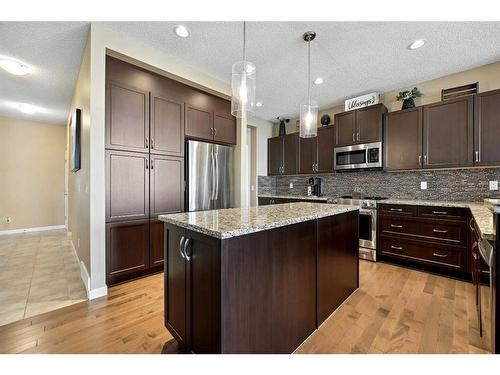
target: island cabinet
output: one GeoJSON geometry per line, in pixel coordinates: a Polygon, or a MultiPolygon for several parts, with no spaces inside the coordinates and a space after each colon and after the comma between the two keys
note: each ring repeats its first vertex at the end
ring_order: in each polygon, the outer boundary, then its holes
{"type": "Polygon", "coordinates": [[[293,133],[268,139],[268,175],[287,175],[296,174],[298,171],[298,156],[299,140],[298,133],[293,133]]]}
{"type": "MultiPolygon", "coordinates": [[[[165,222],[165,325],[178,343],[181,351],[197,353],[291,353],[358,288],[358,211],[350,211],[321,218],[225,238],[218,238],[211,234],[185,228],[177,224],[165,222]]],[[[273,210],[272,205],[263,210],[273,210]]],[[[325,206],[325,211],[334,209],[325,206]]]]}
{"type": "Polygon", "coordinates": [[[339,113],[335,115],[336,141],[336,147],[367,143],[377,142],[382,141],[382,135],[383,115],[387,112],[387,108],[382,104],[378,104],[355,110],[339,113]]]}

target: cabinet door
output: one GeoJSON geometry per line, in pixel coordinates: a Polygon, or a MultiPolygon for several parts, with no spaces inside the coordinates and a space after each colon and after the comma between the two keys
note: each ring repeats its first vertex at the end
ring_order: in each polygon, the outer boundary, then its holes
{"type": "Polygon", "coordinates": [[[184,111],[183,104],[155,94],[151,94],[151,136],[150,143],[151,153],[176,156],[184,156],[184,111]]]}
{"type": "Polygon", "coordinates": [[[296,174],[298,173],[298,167],[297,163],[298,159],[299,139],[298,133],[291,133],[293,134],[288,134],[283,137],[283,174],[287,175],[296,174]]]}
{"type": "Polygon", "coordinates": [[[166,156],[153,156],[152,154],[150,165],[150,217],[155,218],[160,214],[174,213],[184,211],[184,163],[183,158],[170,157],[166,156]]]}
{"type": "Polygon", "coordinates": [[[181,247],[184,243],[185,235],[185,230],[179,227],[166,224],[164,233],[166,246],[165,253],[165,262],[164,266],[165,274],[165,280],[164,291],[165,289],[164,309],[166,326],[177,341],[181,350],[187,350],[187,316],[186,295],[187,291],[186,262],[183,256],[181,247]]]}
{"type": "Polygon", "coordinates": [[[160,269],[163,268],[164,258],[164,223],[158,219],[150,220],[150,231],[149,264],[150,268],[156,268],[160,269]]]}
{"type": "Polygon", "coordinates": [[[145,152],[149,152],[149,92],[127,85],[109,80],[106,85],[106,115],[105,148],[112,149],[145,152]]]}
{"type": "Polygon", "coordinates": [[[284,141],[283,137],[274,137],[268,139],[268,174],[269,176],[273,175],[277,175],[281,174],[281,169],[283,165],[283,153],[284,141]]]}
{"type": "Polygon", "coordinates": [[[382,127],[383,115],[386,111],[385,107],[381,103],[376,105],[367,107],[356,110],[356,143],[369,143],[382,141],[382,127]]]}
{"type": "Polygon", "coordinates": [[[213,127],[214,129],[214,141],[226,144],[236,145],[236,119],[232,115],[223,113],[214,113],[213,127]]]}
{"type": "Polygon", "coordinates": [[[116,151],[106,150],[106,222],[125,220],[142,219],[149,218],[149,155],[145,154],[120,151],[116,151]]]}
{"type": "Polygon", "coordinates": [[[213,117],[212,112],[189,105],[186,105],[186,118],[185,135],[188,137],[204,141],[213,141],[213,117]]]}
{"type": "Polygon", "coordinates": [[[132,221],[111,223],[106,224],[106,263],[107,285],[112,284],[143,275],[149,269],[149,220],[132,221]]]}
{"type": "Polygon", "coordinates": [[[385,115],[384,134],[384,170],[394,170],[417,169],[421,168],[422,162],[422,106],[410,109],[399,111],[389,113],[385,115]]]}
{"type": "Polygon", "coordinates": [[[317,161],[317,137],[312,138],[299,138],[299,173],[315,173],[314,167],[317,161]]]}
{"type": "Polygon", "coordinates": [[[474,130],[474,165],[483,166],[495,166],[500,165],[500,148],[499,144],[500,136],[500,90],[493,91],[477,94],[475,98],[475,106],[474,111],[475,115],[474,130]]]}
{"type": "Polygon", "coordinates": [[[326,172],[326,173],[334,171],[334,158],[335,136],[335,130],[334,126],[326,126],[328,127],[319,128],[317,136],[317,155],[318,172],[326,172]]]}
{"type": "Polygon", "coordinates": [[[349,111],[334,115],[335,120],[334,124],[336,131],[336,146],[341,146],[350,145],[355,143],[355,133],[356,115],[356,111],[349,111]]]}
{"type": "Polygon", "coordinates": [[[445,101],[424,106],[423,135],[423,146],[424,168],[443,168],[469,166],[473,165],[473,96],[445,101]]]}

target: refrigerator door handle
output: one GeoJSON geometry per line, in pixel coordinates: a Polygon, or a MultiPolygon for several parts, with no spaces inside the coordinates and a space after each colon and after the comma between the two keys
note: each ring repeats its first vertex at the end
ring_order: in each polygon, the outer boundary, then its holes
{"type": "Polygon", "coordinates": [[[214,146],[215,158],[214,156],[215,164],[215,175],[216,187],[215,189],[214,200],[217,200],[219,195],[219,168],[218,157],[217,146],[214,146]]]}
{"type": "Polygon", "coordinates": [[[216,179],[215,164],[215,160],[214,151],[212,147],[210,155],[211,157],[211,190],[210,199],[213,200],[215,199],[215,189],[216,179]]]}

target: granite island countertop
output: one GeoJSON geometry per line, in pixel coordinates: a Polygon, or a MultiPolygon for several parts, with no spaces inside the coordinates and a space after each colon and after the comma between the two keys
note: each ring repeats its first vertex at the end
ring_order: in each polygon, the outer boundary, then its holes
{"type": "Polygon", "coordinates": [[[325,202],[330,200],[328,199],[330,198],[323,196],[320,197],[312,195],[310,196],[305,195],[305,196],[288,195],[284,195],[264,194],[260,194],[259,193],[258,198],[284,199],[303,200],[316,200],[325,202]]]}
{"type": "Polygon", "coordinates": [[[225,239],[284,226],[358,210],[356,206],[332,204],[303,202],[281,204],[243,208],[235,208],[162,215],[158,217],[161,221],[221,239],[225,239]]]}

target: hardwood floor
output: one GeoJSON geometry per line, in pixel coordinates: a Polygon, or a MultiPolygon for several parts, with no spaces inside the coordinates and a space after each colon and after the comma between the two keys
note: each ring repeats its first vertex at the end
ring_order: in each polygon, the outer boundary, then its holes
{"type": "MultiPolygon", "coordinates": [[[[360,289],[305,342],[295,353],[486,353],[488,349],[489,335],[487,326],[483,338],[479,337],[472,284],[382,263],[360,261],[360,289]]],[[[108,296],[91,302],[85,302],[0,327],[0,353],[161,353],[163,345],[173,339],[164,327],[163,316],[163,274],[159,274],[110,288],[108,296]]]]}

